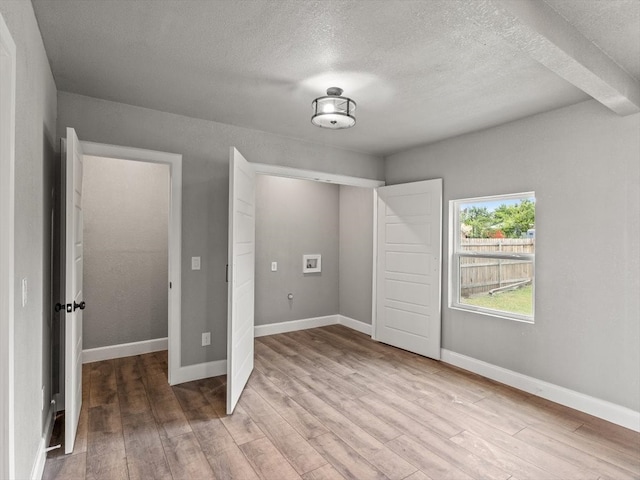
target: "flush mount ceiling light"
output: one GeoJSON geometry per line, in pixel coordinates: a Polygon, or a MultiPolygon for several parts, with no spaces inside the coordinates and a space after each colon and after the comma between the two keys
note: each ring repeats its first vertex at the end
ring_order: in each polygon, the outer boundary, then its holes
{"type": "Polygon", "coordinates": [[[356,108],[356,103],[349,98],[341,96],[343,92],[342,88],[332,87],[327,90],[327,95],[315,99],[312,103],[313,114],[311,120],[314,125],[324,128],[335,129],[342,129],[351,127],[355,125],[357,119],[352,115],[356,108]]]}

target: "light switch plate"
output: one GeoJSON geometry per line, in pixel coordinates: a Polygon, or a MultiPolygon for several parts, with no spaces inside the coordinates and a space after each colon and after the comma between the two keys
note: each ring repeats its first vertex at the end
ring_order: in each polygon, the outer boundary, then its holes
{"type": "Polygon", "coordinates": [[[22,289],[22,307],[24,307],[27,305],[28,295],[28,288],[27,279],[23,278],[21,283],[22,289]]]}
{"type": "Polygon", "coordinates": [[[271,262],[271,270],[272,272],[276,272],[278,268],[278,266],[277,262],[271,262]]]}
{"type": "Polygon", "coordinates": [[[199,257],[192,257],[191,260],[191,266],[192,270],[200,270],[201,268],[201,257],[197,256],[199,257]]]}

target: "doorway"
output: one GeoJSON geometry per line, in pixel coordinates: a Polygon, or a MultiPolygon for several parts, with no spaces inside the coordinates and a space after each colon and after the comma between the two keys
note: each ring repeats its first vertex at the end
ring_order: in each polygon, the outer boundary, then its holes
{"type": "MultiPolygon", "coordinates": [[[[255,269],[256,175],[265,175],[370,188],[380,186],[383,182],[374,180],[357,178],[271,165],[250,163],[232,146],[230,150],[229,200],[228,312],[227,341],[227,413],[232,413],[253,368],[253,361],[255,325],[254,293],[255,287],[255,269]]],[[[321,257],[316,255],[315,262],[315,273],[320,271],[321,257]]],[[[305,252],[312,255],[319,252],[305,252]]],[[[289,300],[294,300],[290,293],[289,300]]],[[[312,219],[312,225],[316,226],[312,219]]]]}
{"type": "MultiPolygon", "coordinates": [[[[377,262],[377,236],[378,188],[385,185],[384,181],[316,171],[295,168],[275,165],[256,163],[251,163],[257,175],[262,175],[295,179],[326,183],[346,187],[356,187],[366,190],[371,190],[372,194],[371,200],[373,204],[373,227],[371,233],[373,240],[373,255],[371,259],[373,267],[371,289],[372,293],[371,316],[371,335],[375,340],[376,322],[376,296],[377,272],[375,266],[377,262]]],[[[363,322],[354,322],[348,326],[358,328],[363,322]]],[[[315,326],[320,326],[320,323],[315,326]]]]}
{"type": "Polygon", "coordinates": [[[84,232],[82,213],[82,164],[85,156],[98,157],[168,165],[169,169],[168,273],[166,283],[168,294],[168,383],[172,382],[180,367],[180,347],[181,223],[182,174],[182,155],[79,141],[73,128],[67,128],[67,140],[63,139],[63,153],[62,162],[66,167],[63,177],[61,227],[65,239],[60,247],[61,299],[66,304],[60,305],[60,329],[72,325],[60,333],[65,345],[61,350],[61,387],[56,401],[59,410],[65,408],[65,452],[73,449],[81,400],[81,389],[79,369],[82,347],[82,325],[77,320],[78,313],[82,319],[82,309],[91,307],[82,298],[82,264],[83,260],[82,237],[84,232]]]}
{"type": "Polygon", "coordinates": [[[84,155],[89,156],[165,165],[169,166],[168,259],[167,285],[168,291],[168,354],[169,358],[168,375],[169,384],[175,383],[173,377],[179,375],[181,346],[180,339],[181,311],[181,263],[182,167],[182,155],[141,149],[81,141],[84,155]]]}

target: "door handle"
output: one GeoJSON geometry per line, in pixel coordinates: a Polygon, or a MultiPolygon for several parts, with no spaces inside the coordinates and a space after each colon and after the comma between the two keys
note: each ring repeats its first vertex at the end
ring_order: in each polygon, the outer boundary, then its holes
{"type": "Polygon", "coordinates": [[[61,310],[65,310],[69,313],[79,308],[83,311],[86,307],[86,305],[85,301],[81,301],[80,303],[76,303],[74,300],[73,306],[70,304],[66,304],[57,303],[55,306],[55,310],[56,312],[60,312],[61,310]]]}

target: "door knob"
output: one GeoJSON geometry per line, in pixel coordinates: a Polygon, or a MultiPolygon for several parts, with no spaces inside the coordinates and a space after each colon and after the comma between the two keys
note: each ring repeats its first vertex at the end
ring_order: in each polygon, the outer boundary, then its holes
{"type": "Polygon", "coordinates": [[[84,310],[85,309],[86,305],[85,301],[81,301],[80,303],[76,303],[74,300],[73,309],[74,311],[78,308],[82,310],[84,310]]]}

